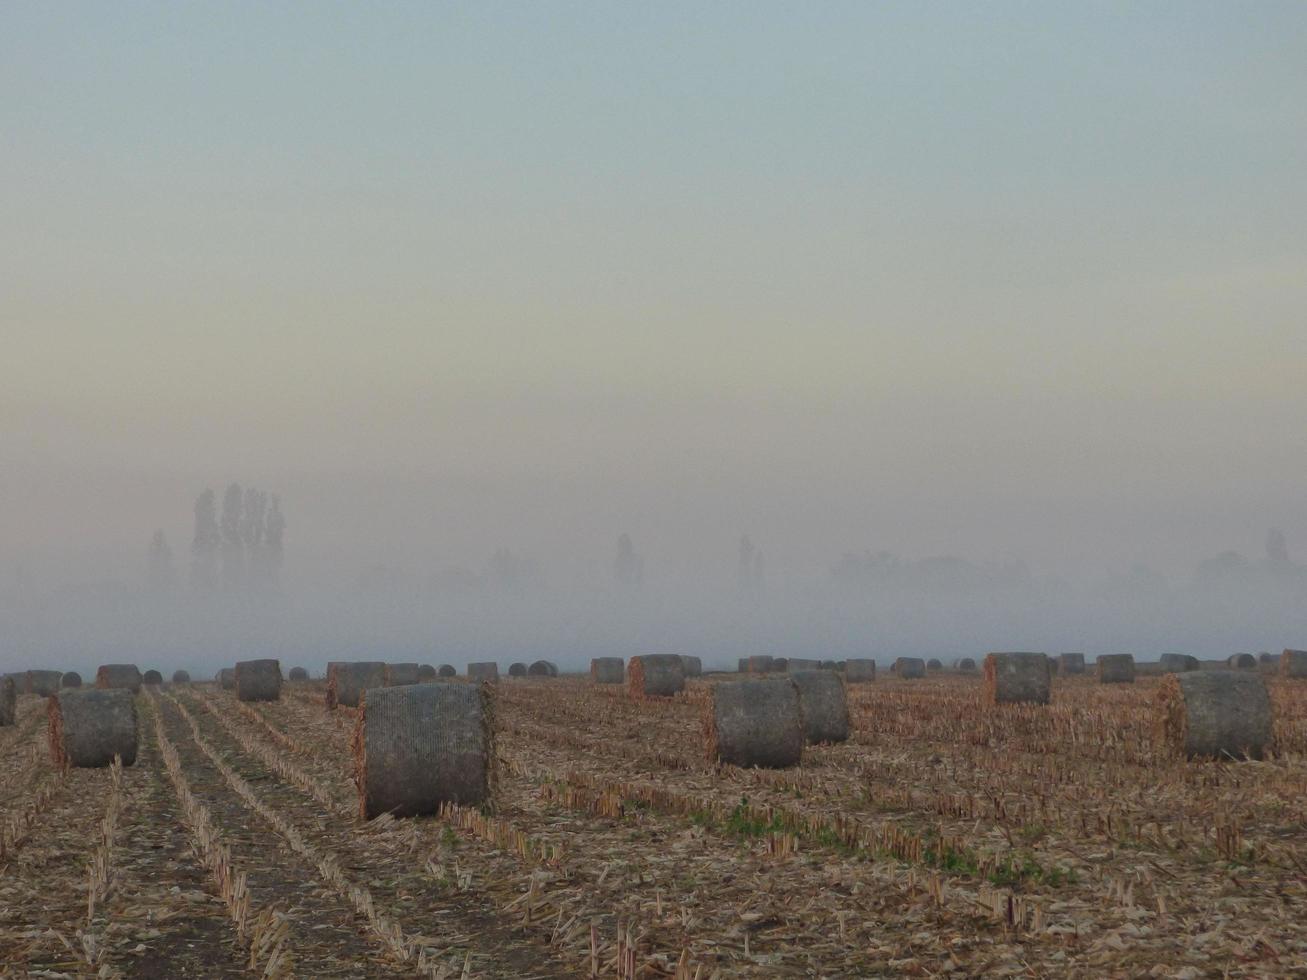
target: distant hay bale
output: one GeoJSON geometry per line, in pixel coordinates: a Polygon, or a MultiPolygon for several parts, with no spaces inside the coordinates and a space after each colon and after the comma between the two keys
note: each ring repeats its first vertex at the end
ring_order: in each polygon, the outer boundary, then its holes
{"type": "Polygon", "coordinates": [[[172,676],[172,683],[175,685],[186,685],[191,682],[191,678],[187,670],[176,670],[172,676]]]}
{"type": "Polygon", "coordinates": [[[418,663],[387,663],[385,671],[385,687],[407,686],[419,683],[420,677],[420,669],[418,663]]]}
{"type": "Polygon", "coordinates": [[[0,678],[0,727],[11,726],[15,723],[15,718],[17,699],[17,686],[12,677],[6,675],[0,678]]]}
{"type": "Polygon", "coordinates": [[[1263,651],[1258,654],[1258,662],[1260,667],[1265,668],[1272,668],[1275,664],[1275,658],[1268,652],[1263,651]]]}
{"type": "Polygon", "coordinates": [[[1255,670],[1257,667],[1257,659],[1252,654],[1244,653],[1236,653],[1229,657],[1227,663],[1230,669],[1247,670],[1255,670]]]}
{"type": "Polygon", "coordinates": [[[451,665],[446,664],[440,666],[437,671],[437,676],[441,678],[452,678],[457,676],[456,669],[451,665]]]}
{"type": "Polygon", "coordinates": [[[508,669],[508,676],[513,677],[523,677],[527,676],[528,669],[526,664],[522,662],[511,663],[508,669]]]}
{"type": "Polygon", "coordinates": [[[789,676],[799,692],[800,710],[805,739],[810,744],[836,743],[846,741],[849,735],[849,720],[844,680],[834,671],[819,670],[793,673],[789,676]]]}
{"type": "Polygon", "coordinates": [[[747,672],[753,674],[767,673],[777,669],[774,665],[776,657],[763,655],[756,655],[747,658],[747,672]]]}
{"type": "Polygon", "coordinates": [[[1102,655],[1097,658],[1097,673],[1099,683],[1134,683],[1136,674],[1134,657],[1130,654],[1118,654],[1116,655],[1102,655]]]}
{"type": "Polygon", "coordinates": [[[834,671],[838,669],[836,662],[832,660],[823,660],[820,665],[820,669],[830,671],[834,671]]]}
{"type": "Polygon", "coordinates": [[[1045,654],[1028,652],[989,653],[984,660],[984,686],[986,698],[991,704],[1015,703],[1048,704],[1050,699],[1051,682],[1050,660],[1045,654]]]}
{"type": "Polygon", "coordinates": [[[653,697],[669,697],[684,689],[685,683],[684,669],[680,657],[672,654],[635,656],[630,659],[627,671],[628,689],[630,694],[638,698],[653,697]]]}
{"type": "Polygon", "coordinates": [[[260,702],[275,701],[280,698],[282,680],[279,659],[256,659],[237,663],[235,669],[236,697],[241,702],[260,702]]]}
{"type": "Polygon", "coordinates": [[[222,690],[235,690],[236,685],[234,668],[223,668],[218,673],[217,680],[222,690]]]}
{"type": "Polygon", "coordinates": [[[969,657],[964,657],[953,660],[953,670],[960,673],[972,673],[976,671],[976,664],[974,659],[969,657]]]}
{"type": "MultiPolygon", "coordinates": [[[[813,671],[821,669],[821,665],[820,661],[814,659],[798,658],[788,658],[784,667],[784,671],[791,674],[803,671],[813,671]]],[[[783,669],[778,667],[778,670],[783,669]]]]}
{"type": "Polygon", "coordinates": [[[1190,655],[1174,653],[1162,654],[1159,661],[1160,673],[1182,673],[1199,670],[1201,665],[1197,658],[1190,655]]]}
{"type": "Polygon", "coordinates": [[[622,684],[625,679],[625,666],[623,660],[618,657],[599,657],[591,659],[590,674],[592,682],[599,684],[622,684]]]}
{"type": "Polygon", "coordinates": [[[76,689],[82,687],[83,681],[79,673],[70,671],[63,674],[61,678],[61,688],[68,689],[76,689]]]}
{"type": "Polygon", "coordinates": [[[710,762],[747,767],[785,768],[800,763],[804,742],[804,730],[798,690],[791,676],[768,679],[720,682],[711,686],[704,716],[704,731],[707,755],[710,762]]]}
{"type": "Polygon", "coordinates": [[[496,662],[479,662],[468,664],[467,675],[470,680],[492,683],[497,683],[499,679],[498,667],[496,662]]]}
{"type": "Polygon", "coordinates": [[[1291,678],[1307,678],[1307,651],[1285,649],[1280,656],[1279,665],[1279,672],[1282,677],[1291,678]]]}
{"type": "Polygon", "coordinates": [[[142,676],[139,670],[135,665],[127,664],[111,664],[99,666],[96,677],[96,688],[101,689],[123,689],[138,693],[142,685],[142,676]]]}
{"type": "Polygon", "coordinates": [[[1060,664],[1056,658],[1049,658],[1048,663],[1048,668],[1050,677],[1058,676],[1060,664]]]}
{"type": "Polygon", "coordinates": [[[922,658],[908,657],[899,657],[895,661],[891,669],[896,676],[903,679],[919,679],[926,676],[925,662],[922,658]]]}
{"type": "Polygon", "coordinates": [[[874,682],[876,677],[876,664],[874,660],[865,658],[853,658],[845,661],[844,676],[847,683],[865,683],[874,682]]]}
{"type": "Polygon", "coordinates": [[[775,657],[771,659],[770,672],[775,672],[784,673],[788,672],[790,658],[782,657],[775,657]]]}
{"type": "Polygon", "coordinates": [[[60,688],[63,674],[56,670],[28,670],[26,677],[26,687],[27,693],[47,697],[57,693],[60,688]]]}
{"type": "Polygon", "coordinates": [[[539,677],[556,677],[558,673],[558,669],[556,665],[551,662],[544,660],[537,660],[531,664],[527,671],[528,676],[539,677]]]}
{"type": "Polygon", "coordinates": [[[747,673],[749,668],[749,658],[745,657],[740,657],[737,661],[737,673],[747,673]]]}
{"type": "Polygon", "coordinates": [[[148,669],[142,676],[142,684],[149,686],[161,686],[163,683],[163,678],[161,672],[155,669],[148,669]]]}
{"type": "Polygon", "coordinates": [[[1085,655],[1081,653],[1060,653],[1057,659],[1060,675],[1077,675],[1085,673],[1085,655]]]}
{"type": "Polygon", "coordinates": [[[120,757],[123,765],[134,765],[137,752],[137,720],[135,702],[132,692],[125,688],[61,691],[48,700],[48,739],[53,761],[59,767],[95,768],[110,765],[115,755],[120,757]]]}
{"type": "Polygon", "coordinates": [[[943,670],[943,664],[938,658],[931,658],[926,661],[926,670],[929,672],[938,672],[943,670]]]}
{"type": "Polygon", "coordinates": [[[309,675],[307,670],[301,666],[291,667],[288,676],[289,681],[294,682],[304,682],[309,680],[309,675]]]}
{"type": "Polygon", "coordinates": [[[682,662],[683,672],[686,677],[698,677],[702,675],[702,662],[700,656],[683,655],[679,655],[682,662]]]}
{"type": "Polygon", "coordinates": [[[385,664],[381,662],[333,662],[329,664],[326,682],[325,702],[328,709],[333,709],[339,705],[357,707],[365,689],[384,687],[385,673],[385,664]]]}
{"type": "Polygon", "coordinates": [[[1222,671],[1200,671],[1166,675],[1156,697],[1156,722],[1159,740],[1193,758],[1261,759],[1272,744],[1272,710],[1264,679],[1258,674],[1226,669],[1222,671]]]}
{"type": "Polygon", "coordinates": [[[437,676],[436,668],[432,665],[428,664],[424,664],[419,667],[418,673],[419,683],[428,683],[436,680],[437,676]]]}
{"type": "Polygon", "coordinates": [[[489,800],[493,783],[494,747],[493,722],[490,694],[479,684],[422,684],[368,689],[361,705],[353,741],[360,816],[367,821],[387,812],[402,817],[434,814],[444,802],[477,807],[489,800]]]}

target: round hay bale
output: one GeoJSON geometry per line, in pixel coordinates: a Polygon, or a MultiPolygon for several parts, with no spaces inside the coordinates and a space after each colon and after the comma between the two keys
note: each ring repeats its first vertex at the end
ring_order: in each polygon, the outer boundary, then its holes
{"type": "Polygon", "coordinates": [[[788,673],[790,658],[783,657],[774,657],[770,659],[771,665],[768,672],[788,673]]]}
{"type": "Polygon", "coordinates": [[[1237,653],[1230,656],[1227,662],[1230,669],[1247,670],[1255,670],[1257,667],[1257,660],[1252,654],[1246,653],[1237,653]]]}
{"type": "Polygon", "coordinates": [[[804,741],[804,732],[798,690],[791,676],[766,679],[721,682],[711,685],[705,710],[704,729],[707,757],[710,762],[747,767],[785,768],[800,763],[804,741]]]}
{"type": "Polygon", "coordinates": [[[600,657],[591,659],[590,674],[592,682],[599,684],[622,684],[625,680],[625,668],[623,660],[618,657],[600,657]]]}
{"type": "Polygon", "coordinates": [[[539,677],[556,677],[558,673],[557,666],[551,662],[544,660],[537,660],[531,664],[527,671],[528,676],[539,677]]]}
{"type": "Polygon", "coordinates": [[[223,668],[218,673],[217,680],[222,690],[235,690],[236,685],[234,668],[223,668]]]}
{"type": "Polygon", "coordinates": [[[1134,683],[1136,674],[1134,657],[1130,654],[1118,654],[1116,655],[1104,655],[1097,658],[1096,666],[1099,683],[1134,683]]]}
{"type": "Polygon", "coordinates": [[[468,664],[467,675],[470,680],[492,683],[497,683],[499,679],[499,670],[496,662],[479,662],[468,664]]]}
{"type": "Polygon", "coordinates": [[[307,670],[301,666],[295,666],[290,669],[288,676],[289,682],[305,682],[309,680],[309,675],[307,670]]]}
{"type": "Polygon", "coordinates": [[[682,662],[683,672],[686,677],[698,677],[702,675],[702,662],[700,657],[688,655],[680,655],[682,662]]]}
{"type": "Polygon", "coordinates": [[[792,658],[786,659],[784,668],[777,666],[776,669],[792,674],[802,671],[813,671],[821,669],[821,662],[815,659],[797,658],[792,658]]]}
{"type": "Polygon", "coordinates": [[[865,683],[874,682],[876,677],[876,664],[874,660],[866,658],[854,658],[845,661],[844,675],[847,683],[865,683]]]}
{"type": "Polygon", "coordinates": [[[6,675],[0,678],[0,727],[11,726],[15,723],[15,718],[17,699],[17,686],[12,677],[6,675]]]}
{"type": "Polygon", "coordinates": [[[1279,672],[1282,677],[1291,678],[1307,678],[1307,651],[1285,649],[1280,656],[1279,667],[1279,672]]]}
{"type": "Polygon", "coordinates": [[[1057,658],[1059,672],[1064,675],[1079,675],[1085,673],[1085,655],[1081,653],[1060,653],[1057,658]]]}
{"type": "Polygon", "coordinates": [[[748,672],[749,658],[745,657],[741,657],[737,659],[737,672],[742,674],[748,672]]]}
{"type": "Polygon", "coordinates": [[[127,664],[111,664],[99,666],[96,677],[96,688],[101,689],[124,689],[129,690],[134,694],[139,692],[142,684],[142,676],[139,670],[135,665],[127,664]]]}
{"type": "Polygon", "coordinates": [[[435,681],[437,677],[437,672],[435,666],[428,664],[424,664],[419,667],[418,673],[419,683],[427,683],[435,681]]]}
{"type": "Polygon", "coordinates": [[[172,683],[175,685],[186,685],[191,682],[191,678],[187,670],[176,670],[172,676],[172,683]]]}
{"type": "Polygon", "coordinates": [[[976,664],[974,659],[969,657],[962,657],[953,661],[953,670],[960,673],[974,673],[977,669],[976,664]]]}
{"type": "Polygon", "coordinates": [[[130,690],[123,688],[78,690],[61,691],[48,700],[48,739],[53,761],[59,767],[95,768],[110,765],[115,755],[120,757],[124,766],[134,765],[137,752],[137,716],[134,696],[130,690]]]}
{"type": "Polygon", "coordinates": [[[1166,675],[1156,697],[1158,739],[1192,758],[1260,759],[1272,743],[1272,711],[1264,680],[1259,674],[1229,670],[1192,672],[1166,675]]]}
{"type": "Polygon", "coordinates": [[[527,676],[527,664],[520,662],[511,663],[507,673],[511,677],[523,677],[527,676]]]}
{"type": "Polygon", "coordinates": [[[1050,700],[1051,686],[1050,660],[1045,654],[1026,652],[988,653],[984,663],[984,685],[986,697],[991,704],[1016,703],[1047,704],[1050,700]]]}
{"type": "Polygon", "coordinates": [[[849,735],[849,719],[844,681],[837,672],[823,670],[792,673],[790,677],[799,692],[800,709],[805,739],[810,744],[834,743],[846,741],[849,735]]]}
{"type": "Polygon", "coordinates": [[[43,697],[47,697],[57,693],[60,688],[62,679],[62,672],[55,670],[28,670],[26,677],[26,692],[32,694],[43,697]]]}
{"type": "Polygon", "coordinates": [[[142,684],[149,686],[161,686],[163,683],[163,678],[160,671],[153,669],[148,669],[142,676],[142,684]]]}
{"type": "Polygon", "coordinates": [[[361,705],[354,734],[355,780],[359,795],[359,813],[366,821],[388,812],[402,817],[434,814],[444,802],[478,807],[489,800],[493,783],[494,746],[492,709],[489,694],[481,684],[422,684],[368,689],[361,705]]]}
{"type": "Polygon", "coordinates": [[[238,700],[244,702],[260,702],[275,701],[279,699],[282,683],[282,676],[278,659],[257,659],[237,663],[235,669],[236,695],[238,700]]]}
{"type": "Polygon", "coordinates": [[[682,662],[678,655],[665,654],[635,656],[630,659],[627,671],[628,692],[636,698],[658,697],[670,697],[684,689],[685,677],[682,662]]]}
{"type": "Polygon", "coordinates": [[[943,670],[943,664],[938,658],[931,658],[926,661],[926,670],[929,672],[939,672],[943,670]]]}
{"type": "Polygon", "coordinates": [[[903,679],[919,679],[926,676],[925,662],[922,658],[908,657],[899,657],[895,661],[891,669],[896,676],[903,679]]]}
{"type": "Polygon", "coordinates": [[[80,673],[70,671],[63,674],[61,678],[61,688],[68,689],[76,689],[81,687],[83,683],[80,673]]]}
{"type": "Polygon", "coordinates": [[[325,702],[328,709],[333,709],[338,705],[357,707],[365,689],[384,687],[385,673],[385,664],[381,662],[333,662],[329,663],[325,695],[325,702]]]}
{"type": "Polygon", "coordinates": [[[437,676],[441,678],[453,678],[457,676],[456,669],[451,665],[446,664],[440,666],[437,671],[437,676]]]}
{"type": "Polygon", "coordinates": [[[420,669],[418,663],[395,663],[386,665],[384,687],[408,686],[419,683],[420,677],[420,669]]]}
{"type": "Polygon", "coordinates": [[[758,674],[771,672],[778,669],[784,670],[784,667],[778,668],[775,665],[776,658],[764,655],[752,656],[747,658],[747,672],[753,674],[758,674]]]}
{"type": "Polygon", "coordinates": [[[1259,667],[1264,668],[1272,668],[1275,664],[1275,658],[1268,652],[1261,652],[1257,655],[1259,667]]]}
{"type": "Polygon", "coordinates": [[[820,669],[830,671],[834,671],[838,669],[836,662],[832,660],[823,660],[821,662],[820,669]]]}
{"type": "Polygon", "coordinates": [[[1160,656],[1159,665],[1161,673],[1182,673],[1199,670],[1201,665],[1197,658],[1190,655],[1174,653],[1167,653],[1160,656]]]}

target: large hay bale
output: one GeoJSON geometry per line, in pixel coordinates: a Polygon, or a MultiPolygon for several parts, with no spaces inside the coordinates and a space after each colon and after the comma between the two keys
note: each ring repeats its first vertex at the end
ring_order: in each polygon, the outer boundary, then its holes
{"type": "Polygon", "coordinates": [[[142,681],[143,685],[152,686],[161,686],[163,683],[163,678],[161,672],[155,669],[148,669],[142,676],[142,681]]]}
{"type": "Polygon", "coordinates": [[[987,700],[992,704],[1015,703],[1048,704],[1051,696],[1051,675],[1049,658],[1043,653],[1021,652],[989,653],[984,662],[984,687],[987,700]]]}
{"type": "Polygon", "coordinates": [[[903,679],[919,679],[926,676],[925,662],[922,658],[908,657],[899,657],[895,661],[891,669],[896,676],[903,679]]]}
{"type": "Polygon", "coordinates": [[[0,727],[14,725],[17,699],[17,686],[12,677],[5,675],[0,678],[0,727]]]}
{"type": "Polygon", "coordinates": [[[130,690],[123,688],[61,691],[48,700],[48,738],[53,762],[60,767],[94,768],[110,765],[115,755],[120,757],[123,765],[134,765],[137,752],[137,716],[134,696],[130,690]]]}
{"type": "Polygon", "coordinates": [[[758,674],[771,672],[777,668],[774,666],[775,658],[771,656],[761,655],[751,656],[747,658],[747,672],[753,674],[758,674]]]}
{"type": "Polygon", "coordinates": [[[508,677],[526,677],[528,670],[527,665],[523,662],[513,662],[508,669],[508,677]]]}
{"type": "Polygon", "coordinates": [[[26,676],[26,692],[32,694],[43,697],[51,696],[59,691],[63,675],[59,670],[28,670],[26,676]]]}
{"type": "Polygon", "coordinates": [[[976,664],[974,659],[969,657],[956,658],[953,662],[953,670],[960,673],[974,673],[977,669],[976,664]]]}
{"type": "Polygon", "coordinates": [[[798,689],[791,676],[767,679],[720,682],[711,686],[705,712],[704,727],[707,755],[710,762],[752,767],[784,768],[800,763],[804,741],[804,733],[798,689]]]}
{"type": "Polygon", "coordinates": [[[837,672],[824,670],[794,672],[790,676],[799,693],[800,709],[805,739],[810,744],[845,742],[849,735],[849,719],[844,681],[837,672]]]}
{"type": "Polygon", "coordinates": [[[470,680],[492,683],[497,683],[499,679],[499,672],[497,663],[493,662],[468,663],[467,675],[470,680]]]}
{"type": "Polygon", "coordinates": [[[236,689],[235,673],[234,668],[223,668],[218,673],[217,680],[222,690],[234,690],[236,689]]]}
{"type": "Polygon", "coordinates": [[[403,817],[434,814],[444,802],[478,807],[489,800],[494,780],[494,734],[490,695],[481,684],[423,684],[368,689],[361,705],[353,741],[360,814],[366,821],[387,812],[403,817]]]}
{"type": "Polygon", "coordinates": [[[366,689],[384,687],[385,675],[385,662],[331,662],[328,667],[325,697],[325,702],[328,709],[333,709],[338,705],[357,707],[366,689]]]}
{"type": "Polygon", "coordinates": [[[1227,661],[1229,668],[1241,670],[1253,670],[1257,669],[1257,659],[1252,654],[1246,653],[1237,653],[1230,656],[1227,661]]]}
{"type": "Polygon", "coordinates": [[[749,658],[745,657],[741,657],[737,659],[737,673],[747,673],[749,668],[749,658]]]}
{"type": "Polygon", "coordinates": [[[821,665],[820,661],[814,659],[790,657],[786,661],[784,671],[791,674],[803,671],[813,671],[821,669],[821,665]]]}
{"type": "Polygon", "coordinates": [[[926,661],[926,670],[929,672],[938,672],[943,670],[943,664],[939,659],[935,658],[931,658],[926,661]]]}
{"type": "Polygon", "coordinates": [[[175,685],[187,685],[192,681],[188,671],[179,669],[172,674],[172,683],[175,685]]]}
{"type": "Polygon", "coordinates": [[[135,665],[127,664],[109,664],[99,666],[96,676],[96,688],[101,689],[123,689],[130,690],[133,694],[138,693],[142,685],[142,676],[139,670],[135,665]]]}
{"type": "Polygon", "coordinates": [[[558,673],[558,669],[556,665],[551,662],[544,660],[537,660],[531,664],[527,671],[528,676],[539,677],[556,677],[558,673]]]}
{"type": "Polygon", "coordinates": [[[844,675],[847,683],[863,683],[874,682],[876,677],[876,664],[874,660],[865,658],[852,658],[845,661],[844,675]]]}
{"type": "Polygon", "coordinates": [[[1279,665],[1279,672],[1282,677],[1293,678],[1307,678],[1307,651],[1285,649],[1280,656],[1279,665]]]}
{"type": "Polygon", "coordinates": [[[631,658],[627,669],[628,690],[634,697],[669,697],[684,689],[685,677],[682,663],[679,655],[666,654],[637,656],[631,658]]]}
{"type": "Polygon", "coordinates": [[[236,695],[238,700],[244,702],[260,702],[275,701],[279,699],[282,683],[282,676],[278,659],[256,659],[237,663],[235,669],[236,695]]]}
{"type": "Polygon", "coordinates": [[[698,677],[702,675],[702,662],[700,656],[684,655],[680,655],[682,662],[683,670],[685,677],[698,677]]]}
{"type": "Polygon", "coordinates": [[[1261,758],[1272,743],[1272,711],[1264,680],[1259,674],[1230,670],[1226,671],[1201,671],[1167,675],[1157,695],[1157,723],[1159,740],[1181,751],[1190,758],[1261,758]]]}
{"type": "Polygon", "coordinates": [[[437,671],[437,676],[441,678],[453,678],[457,676],[456,669],[451,665],[446,664],[440,666],[437,671]]]}
{"type": "Polygon", "coordinates": [[[1134,683],[1136,674],[1134,657],[1130,654],[1100,655],[1096,663],[1097,674],[1099,683],[1134,683]]]}
{"type": "Polygon", "coordinates": [[[1062,675],[1077,675],[1085,673],[1085,655],[1081,653],[1062,653],[1058,655],[1057,662],[1062,675]]]}
{"type": "Polygon", "coordinates": [[[437,677],[437,672],[435,666],[428,664],[419,665],[418,675],[419,683],[427,683],[435,681],[437,677]]]}
{"type": "Polygon", "coordinates": [[[419,673],[420,669],[418,663],[391,663],[386,665],[384,687],[408,686],[419,683],[420,678],[419,673]]]}
{"type": "Polygon", "coordinates": [[[70,671],[63,674],[61,678],[61,688],[66,689],[77,689],[82,687],[83,681],[79,673],[70,671]]]}
{"type": "Polygon", "coordinates": [[[1200,670],[1200,664],[1197,658],[1190,655],[1174,653],[1162,654],[1159,661],[1160,673],[1182,673],[1200,670]]]}
{"type": "Polygon", "coordinates": [[[592,682],[599,684],[622,684],[625,679],[625,668],[623,660],[618,657],[600,657],[591,659],[590,672],[592,682]]]}
{"type": "Polygon", "coordinates": [[[289,682],[305,682],[309,680],[309,675],[307,670],[301,666],[295,666],[290,669],[288,676],[289,682]]]}

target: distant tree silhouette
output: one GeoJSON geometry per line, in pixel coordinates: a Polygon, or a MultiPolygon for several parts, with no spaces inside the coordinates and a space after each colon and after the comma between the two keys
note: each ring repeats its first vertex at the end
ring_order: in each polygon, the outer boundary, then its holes
{"type": "Polygon", "coordinates": [[[228,486],[224,496],[220,523],[221,539],[222,579],[224,588],[228,591],[236,591],[243,587],[244,581],[244,550],[242,536],[243,493],[239,484],[233,483],[228,486]]]}
{"type": "Polygon", "coordinates": [[[624,533],[619,536],[617,547],[617,554],[614,564],[614,576],[619,585],[634,586],[641,584],[643,577],[644,563],[642,557],[636,553],[629,535],[624,533]]]}
{"type": "Polygon", "coordinates": [[[761,589],[764,575],[764,560],[762,552],[755,547],[748,535],[742,535],[739,541],[737,563],[737,580],[741,590],[748,592],[755,592],[761,589]]]}
{"type": "Polygon", "coordinates": [[[267,512],[263,532],[264,565],[267,581],[270,586],[275,587],[279,584],[281,570],[284,556],[283,545],[286,523],[280,508],[280,497],[274,494],[267,512]]]}
{"type": "Polygon", "coordinates": [[[162,593],[172,590],[174,577],[173,556],[162,529],[157,529],[152,536],[147,552],[147,582],[151,592],[162,593]]]}
{"type": "Polygon", "coordinates": [[[1265,548],[1268,563],[1274,568],[1286,568],[1291,564],[1285,536],[1283,532],[1276,528],[1272,528],[1268,531],[1265,548]]]}
{"type": "Polygon", "coordinates": [[[196,499],[194,507],[194,530],[191,548],[191,586],[197,590],[209,591],[217,587],[217,562],[219,545],[221,538],[216,515],[216,499],[212,489],[205,489],[196,499]]]}

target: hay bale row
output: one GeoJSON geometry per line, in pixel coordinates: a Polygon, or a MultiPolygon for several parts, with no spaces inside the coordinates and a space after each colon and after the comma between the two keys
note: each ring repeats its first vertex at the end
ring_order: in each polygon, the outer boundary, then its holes
{"type": "Polygon", "coordinates": [[[5,675],[0,678],[0,727],[11,726],[15,723],[15,719],[17,700],[17,686],[12,677],[5,675]]]}
{"type": "Polygon", "coordinates": [[[984,686],[986,698],[991,704],[1016,703],[1049,704],[1051,692],[1051,680],[1050,659],[1043,653],[1021,652],[989,653],[984,662],[984,686]]]}
{"type": "Polygon", "coordinates": [[[556,665],[549,661],[543,660],[537,660],[531,664],[527,671],[528,676],[539,677],[556,677],[558,674],[558,669],[556,665]]]}
{"type": "Polygon", "coordinates": [[[53,761],[59,767],[95,768],[109,765],[117,755],[125,766],[134,764],[137,752],[137,720],[135,700],[131,691],[125,688],[61,691],[48,700],[48,739],[53,761]]]}
{"type": "Polygon", "coordinates": [[[134,694],[139,692],[143,679],[140,671],[134,664],[109,664],[99,666],[96,676],[96,689],[124,689],[129,690],[134,694]]]}
{"type": "Polygon", "coordinates": [[[845,680],[849,683],[865,683],[874,682],[876,677],[876,664],[874,660],[865,658],[846,659],[844,670],[845,680]]]}
{"type": "Polygon", "coordinates": [[[1074,653],[1062,653],[1058,655],[1057,661],[1060,673],[1065,676],[1085,674],[1085,654],[1074,653]]]}
{"type": "Polygon", "coordinates": [[[434,814],[444,802],[478,807],[489,799],[493,785],[494,741],[490,695],[481,685],[423,684],[368,689],[360,709],[353,740],[356,785],[359,792],[359,814],[367,821],[387,812],[402,817],[434,814]]]}
{"type": "Polygon", "coordinates": [[[896,676],[903,679],[919,679],[925,677],[926,669],[924,659],[912,657],[899,657],[895,661],[891,669],[896,676]]]}
{"type": "Polygon", "coordinates": [[[802,671],[813,671],[821,669],[821,665],[820,661],[814,659],[800,658],[788,658],[784,669],[788,673],[792,674],[802,671]]]}
{"type": "Polygon", "coordinates": [[[835,671],[820,670],[793,672],[789,676],[799,693],[800,710],[805,740],[811,744],[826,744],[846,741],[849,735],[849,720],[844,679],[835,671]]]}
{"type": "Polygon", "coordinates": [[[630,659],[627,672],[628,690],[631,695],[639,698],[652,697],[669,697],[685,689],[685,676],[682,661],[677,654],[635,656],[630,659]]]}
{"type": "Polygon", "coordinates": [[[1163,680],[1157,695],[1157,723],[1159,740],[1191,758],[1260,759],[1272,745],[1272,711],[1264,680],[1260,675],[1239,670],[1190,672],[1169,675],[1163,680]]]}
{"type": "Polygon", "coordinates": [[[388,663],[385,667],[385,674],[384,687],[407,686],[419,683],[419,665],[415,663],[388,663]]]}
{"type": "Polygon", "coordinates": [[[83,681],[81,675],[74,671],[70,671],[63,674],[61,678],[61,689],[77,689],[82,687],[83,681]]]}
{"type": "Polygon", "coordinates": [[[702,675],[702,662],[700,657],[687,655],[679,655],[682,662],[683,672],[686,677],[698,677],[702,675]]]}
{"type": "Polygon", "coordinates": [[[467,675],[470,680],[492,683],[497,683],[499,679],[499,673],[497,663],[493,662],[468,663],[467,675]]]}
{"type": "Polygon", "coordinates": [[[279,659],[256,659],[237,663],[235,669],[235,685],[237,700],[244,702],[266,702],[279,700],[282,682],[279,659]]]}
{"type": "Polygon", "coordinates": [[[188,685],[191,681],[191,677],[187,670],[176,670],[172,676],[172,683],[176,685],[188,685]]]}
{"type": "Polygon", "coordinates": [[[779,678],[722,682],[711,686],[703,724],[707,757],[711,763],[749,767],[783,768],[799,764],[805,739],[798,689],[789,676],[779,678]]]}
{"type": "Polygon", "coordinates": [[[62,679],[62,672],[55,670],[29,670],[26,674],[25,689],[27,693],[43,697],[51,696],[59,691],[62,679]]]}
{"type": "Polygon", "coordinates": [[[1279,665],[1279,671],[1281,676],[1289,678],[1307,678],[1307,651],[1285,649],[1281,655],[1279,665]]]}
{"type": "Polygon", "coordinates": [[[328,709],[334,709],[338,704],[357,708],[365,690],[384,686],[385,674],[385,664],[381,662],[331,662],[328,666],[325,700],[328,709]]]}
{"type": "Polygon", "coordinates": [[[1198,659],[1190,655],[1174,653],[1166,653],[1161,656],[1159,661],[1161,674],[1184,673],[1199,670],[1201,666],[1198,659]]]}
{"type": "Polygon", "coordinates": [[[236,685],[234,668],[223,668],[218,672],[217,680],[222,690],[235,690],[236,685]]]}
{"type": "Polygon", "coordinates": [[[1099,655],[1096,665],[1098,679],[1099,683],[1134,683],[1136,674],[1134,657],[1130,654],[1099,655]]]}
{"type": "Polygon", "coordinates": [[[600,657],[591,659],[590,674],[592,682],[598,684],[622,684],[625,679],[625,666],[623,660],[618,657],[600,657]]]}

